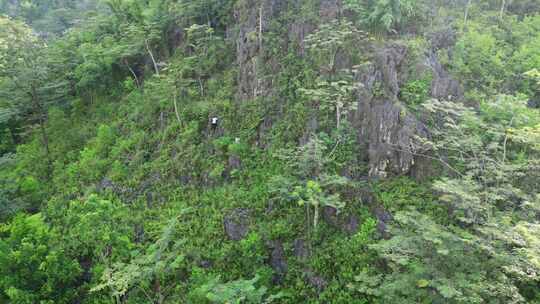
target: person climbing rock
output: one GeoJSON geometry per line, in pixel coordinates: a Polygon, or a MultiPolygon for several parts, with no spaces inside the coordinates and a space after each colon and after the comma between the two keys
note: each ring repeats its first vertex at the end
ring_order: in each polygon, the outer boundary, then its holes
{"type": "Polygon", "coordinates": [[[217,116],[213,116],[215,117],[212,117],[210,123],[211,121],[211,125],[212,131],[215,131],[217,129],[219,121],[219,118],[217,116]]]}

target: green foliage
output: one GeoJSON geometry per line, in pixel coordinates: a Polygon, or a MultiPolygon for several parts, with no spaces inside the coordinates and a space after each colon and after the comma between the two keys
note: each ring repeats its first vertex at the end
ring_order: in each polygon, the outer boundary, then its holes
{"type": "Polygon", "coordinates": [[[340,50],[343,50],[352,45],[361,41],[366,38],[366,34],[355,27],[351,22],[344,19],[337,19],[325,24],[321,24],[315,32],[307,36],[304,41],[312,53],[316,62],[322,65],[325,73],[335,73],[335,62],[337,54],[340,50]]]}
{"type": "Polygon", "coordinates": [[[61,0],[27,1],[29,0],[19,1],[2,0],[0,3],[0,13],[13,17],[18,17],[22,19],[27,23],[37,30],[44,33],[60,35],[64,31],[71,27],[84,17],[85,13],[91,10],[97,9],[99,1],[89,0],[78,1],[70,0],[61,0]]]}
{"type": "Polygon", "coordinates": [[[370,288],[375,288],[375,285],[368,282],[363,282],[360,277],[367,274],[370,270],[369,266],[373,261],[374,255],[369,246],[375,242],[374,238],[377,222],[373,219],[362,213],[363,221],[358,231],[353,236],[336,238],[326,244],[321,244],[315,256],[311,258],[310,264],[319,272],[331,279],[329,290],[324,292],[321,296],[323,300],[332,301],[336,303],[356,303],[355,301],[362,303],[376,292],[370,288]]]}
{"type": "Polygon", "coordinates": [[[485,26],[476,25],[478,26],[469,25],[469,29],[458,42],[456,46],[456,59],[455,66],[458,71],[460,77],[463,77],[465,83],[470,87],[480,88],[485,87],[494,89],[500,87],[503,79],[507,76],[508,71],[504,65],[504,60],[507,50],[497,39],[492,30],[486,30],[485,26]]]}
{"type": "Polygon", "coordinates": [[[527,76],[537,81],[538,85],[540,85],[540,71],[536,70],[538,69],[535,69],[528,71],[524,74],[527,76]]]}
{"type": "Polygon", "coordinates": [[[396,224],[393,238],[372,246],[386,261],[392,271],[389,275],[385,276],[378,288],[382,299],[389,302],[400,301],[404,303],[418,303],[417,298],[426,303],[440,302],[453,303],[482,303],[486,298],[503,303],[517,303],[523,300],[512,280],[501,266],[508,261],[509,256],[505,256],[499,251],[498,244],[484,240],[462,229],[453,226],[447,227],[436,224],[428,217],[416,212],[411,213],[400,213],[395,216],[396,224]]]}
{"type": "Polygon", "coordinates": [[[305,38],[304,42],[308,48],[311,59],[314,63],[320,67],[320,72],[313,86],[302,86],[299,90],[311,103],[312,107],[325,113],[335,111],[336,129],[340,128],[342,118],[357,107],[353,95],[355,89],[352,83],[352,70],[348,69],[338,70],[337,59],[339,54],[344,55],[351,49],[353,45],[362,43],[366,37],[365,33],[361,32],[350,22],[344,19],[338,19],[326,24],[321,24],[316,31],[305,38]]]}
{"type": "MultiPolygon", "coordinates": [[[[523,273],[535,268],[531,261],[515,255],[511,248],[516,241],[522,237],[528,227],[534,230],[534,220],[525,209],[537,209],[537,197],[527,190],[529,182],[537,183],[537,177],[531,175],[525,183],[520,176],[525,172],[529,172],[534,161],[534,153],[525,161],[519,156],[522,150],[536,149],[535,139],[522,141],[515,140],[512,134],[526,130],[531,131],[530,125],[536,125],[539,118],[538,112],[527,108],[524,102],[508,96],[501,96],[494,101],[482,105],[479,113],[458,103],[431,101],[423,106],[435,117],[439,117],[443,120],[433,124],[431,140],[420,140],[418,148],[429,148],[452,173],[434,182],[433,187],[440,194],[438,201],[449,207],[448,218],[451,224],[443,226],[417,211],[397,214],[393,238],[373,246],[386,261],[390,263],[392,270],[380,287],[386,300],[391,301],[398,298],[414,300],[420,298],[429,302],[442,301],[453,303],[472,303],[492,299],[496,301],[519,303],[525,301],[523,287],[537,284],[536,269],[531,276],[524,277],[523,273]],[[519,231],[522,236],[508,234],[515,229],[519,231]],[[519,201],[530,202],[523,206],[519,201]]],[[[532,245],[524,241],[523,246],[532,245]]]]}
{"type": "Polygon", "coordinates": [[[98,292],[104,290],[108,290],[111,298],[117,302],[128,293],[131,289],[135,288],[143,293],[137,295],[133,292],[130,293],[133,298],[143,297],[150,298],[154,301],[161,301],[175,291],[171,288],[153,288],[151,284],[157,284],[166,283],[168,279],[175,278],[174,273],[182,269],[184,262],[185,256],[181,251],[183,245],[183,240],[173,240],[175,227],[178,225],[178,218],[173,218],[164,229],[162,234],[154,244],[152,244],[142,252],[136,251],[131,252],[132,258],[128,264],[120,261],[105,269],[101,277],[101,283],[92,288],[91,292],[98,292]]]}
{"type": "Polygon", "coordinates": [[[410,22],[414,21],[418,22],[414,19],[424,16],[420,12],[422,7],[421,5],[421,1],[415,0],[370,0],[366,1],[354,0],[346,0],[344,3],[345,8],[357,14],[358,18],[373,31],[394,32],[399,30],[410,22]]]}
{"type": "Polygon", "coordinates": [[[459,77],[463,79],[467,87],[482,94],[491,95],[495,92],[510,93],[517,91],[531,95],[531,83],[522,79],[524,73],[538,66],[540,58],[537,51],[540,38],[538,31],[540,27],[540,19],[537,15],[523,18],[510,19],[508,24],[494,23],[489,20],[482,20],[468,23],[467,31],[458,39],[455,51],[455,60],[452,67],[459,77]],[[513,81],[518,78],[521,81],[513,81]]]}
{"type": "Polygon", "coordinates": [[[231,13],[234,5],[239,5],[235,1],[225,0],[227,1],[215,0],[183,0],[179,1],[173,1],[169,3],[169,8],[173,17],[179,19],[185,19],[190,24],[213,24],[217,28],[224,30],[229,23],[231,18],[231,13]]]}
{"type": "Polygon", "coordinates": [[[336,128],[340,129],[342,117],[347,115],[351,111],[357,109],[357,103],[353,101],[353,87],[352,82],[349,78],[348,80],[328,81],[319,81],[315,89],[303,89],[302,92],[309,98],[317,102],[320,102],[320,110],[324,111],[333,110],[335,111],[336,119],[336,128]]]}
{"type": "Polygon", "coordinates": [[[324,207],[332,207],[339,211],[345,206],[345,202],[340,198],[339,191],[350,186],[351,182],[347,178],[333,174],[327,174],[325,166],[331,161],[328,157],[327,148],[319,138],[314,136],[304,146],[300,147],[295,151],[287,151],[278,157],[286,159],[295,170],[293,176],[286,176],[278,175],[271,178],[270,185],[270,191],[275,199],[283,201],[287,203],[294,203],[301,207],[305,207],[306,221],[306,236],[309,241],[313,238],[312,231],[317,232],[320,218],[320,210],[324,207]]]}
{"type": "Polygon", "coordinates": [[[426,74],[426,75],[417,79],[413,79],[405,83],[404,86],[400,88],[400,96],[405,102],[408,106],[412,108],[416,108],[429,98],[430,91],[432,80],[432,74],[426,74]]]}
{"type": "Polygon", "coordinates": [[[280,294],[276,295],[266,296],[267,292],[267,288],[263,286],[259,287],[257,285],[260,278],[256,275],[253,279],[247,280],[237,280],[224,283],[220,282],[220,277],[205,277],[200,274],[195,276],[195,280],[205,282],[190,292],[189,297],[190,303],[214,303],[219,304],[234,303],[238,304],[243,303],[255,304],[262,303],[272,303],[282,297],[280,294]]]}
{"type": "Polygon", "coordinates": [[[54,249],[56,234],[44,223],[40,214],[30,216],[21,215],[14,218],[8,225],[0,227],[0,298],[11,303],[29,304],[34,303],[72,303],[78,296],[76,286],[81,269],[77,261],[69,257],[63,249],[54,249]]]}
{"type": "MultiPolygon", "coordinates": [[[[337,4],[315,1],[285,2],[202,0],[109,0],[98,5],[92,0],[0,1],[0,10],[15,18],[0,17],[0,303],[514,303],[538,301],[540,265],[538,247],[540,117],[535,105],[540,95],[538,82],[540,17],[533,1],[506,1],[501,14],[501,1],[470,1],[469,6],[450,1],[346,0],[337,4]],[[401,100],[425,126],[430,136],[410,141],[410,151],[390,152],[395,159],[408,152],[420,161],[417,171],[432,160],[431,178],[420,182],[404,176],[374,181],[367,176],[368,151],[386,131],[386,121],[376,127],[371,119],[378,98],[385,98],[384,84],[393,73],[385,68],[396,64],[401,100]],[[429,100],[432,75],[424,72],[426,56],[437,56],[443,67],[466,87],[465,103],[429,100]],[[359,80],[368,81],[376,98],[370,107],[358,108],[356,90],[359,80]],[[241,213],[246,235],[239,241],[232,240],[223,221],[241,213]],[[245,79],[261,90],[255,100],[240,99],[245,79]],[[407,54],[402,63],[395,62],[391,45],[406,40],[407,54]],[[367,71],[358,67],[375,59],[374,69],[367,71]],[[359,129],[367,128],[377,132],[360,138],[359,129]],[[208,123],[212,116],[220,117],[217,128],[208,123]],[[375,41],[359,29],[373,33],[382,41],[375,41]]],[[[400,141],[412,125],[407,120],[390,142],[400,141]]]]}
{"type": "Polygon", "coordinates": [[[51,202],[46,214],[48,219],[57,227],[61,228],[60,233],[61,238],[65,241],[63,245],[66,251],[72,255],[83,258],[87,258],[100,263],[117,259],[128,255],[132,243],[128,224],[127,209],[119,203],[101,199],[97,195],[92,195],[86,199],[81,201],[72,201],[66,204],[59,202],[51,202]]]}
{"type": "Polygon", "coordinates": [[[388,210],[392,212],[396,212],[404,210],[417,210],[432,217],[432,219],[440,223],[448,223],[448,207],[434,202],[435,198],[430,187],[419,183],[407,177],[401,177],[386,181],[380,181],[372,185],[378,201],[388,210]]]}

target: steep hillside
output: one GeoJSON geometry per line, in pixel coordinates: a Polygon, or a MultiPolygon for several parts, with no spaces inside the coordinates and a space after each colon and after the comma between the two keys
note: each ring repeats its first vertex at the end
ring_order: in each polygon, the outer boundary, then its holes
{"type": "Polygon", "coordinates": [[[540,299],[540,110],[540,4],[534,0],[507,1],[347,0],[216,0],[0,1],[0,64],[0,303],[537,303],[540,299]]]}

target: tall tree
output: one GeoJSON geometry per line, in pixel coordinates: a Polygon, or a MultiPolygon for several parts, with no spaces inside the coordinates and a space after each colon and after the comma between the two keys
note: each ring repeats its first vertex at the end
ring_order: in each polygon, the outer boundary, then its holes
{"type": "Polygon", "coordinates": [[[12,20],[4,17],[0,17],[0,63],[0,96],[3,101],[2,108],[16,118],[25,122],[30,127],[37,125],[44,151],[44,155],[48,165],[47,175],[51,174],[52,159],[50,159],[49,141],[46,126],[48,107],[52,104],[62,100],[66,91],[66,82],[55,74],[60,72],[58,58],[52,55],[47,46],[31,29],[21,22],[12,20]]]}

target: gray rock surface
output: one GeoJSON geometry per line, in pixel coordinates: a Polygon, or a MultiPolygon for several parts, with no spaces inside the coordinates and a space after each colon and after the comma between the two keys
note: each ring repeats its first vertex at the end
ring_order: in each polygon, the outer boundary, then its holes
{"type": "Polygon", "coordinates": [[[321,276],[315,273],[312,270],[308,269],[305,272],[305,276],[306,282],[310,285],[319,293],[320,293],[325,290],[328,284],[326,280],[321,276]]]}
{"type": "Polygon", "coordinates": [[[374,62],[364,65],[362,70],[358,73],[357,80],[359,84],[358,107],[354,123],[359,130],[358,139],[364,152],[368,155],[369,173],[370,177],[382,178],[392,175],[405,174],[409,172],[415,161],[414,156],[411,151],[413,137],[417,135],[427,136],[427,131],[424,125],[412,114],[407,112],[404,105],[400,103],[397,97],[399,93],[399,85],[398,78],[399,70],[407,52],[404,46],[396,44],[390,44],[376,51],[374,62]]]}
{"type": "Polygon", "coordinates": [[[382,237],[386,239],[390,237],[389,231],[387,226],[393,219],[392,215],[381,205],[378,205],[374,207],[372,211],[373,215],[377,218],[377,231],[380,235],[382,237]]]}
{"type": "Polygon", "coordinates": [[[271,267],[274,271],[274,275],[273,280],[275,284],[281,283],[288,270],[288,265],[282,241],[277,240],[269,242],[270,255],[269,259],[269,263],[271,267]]]}
{"type": "Polygon", "coordinates": [[[431,52],[427,57],[427,61],[432,70],[433,78],[431,86],[431,95],[433,98],[449,100],[461,100],[463,97],[463,90],[459,82],[449,75],[451,74],[444,70],[438,59],[436,53],[431,52]]]}
{"type": "MultiPolygon", "coordinates": [[[[358,136],[360,155],[359,159],[367,161],[370,178],[380,178],[408,174],[415,176],[415,167],[421,165],[423,172],[431,163],[419,156],[412,143],[416,136],[424,137],[429,136],[427,128],[417,116],[406,105],[399,101],[400,89],[409,78],[424,72],[430,72],[433,76],[430,93],[433,98],[458,99],[463,98],[463,91],[458,81],[452,77],[440,62],[437,55],[440,50],[451,50],[455,42],[455,32],[450,28],[431,33],[428,37],[431,46],[418,58],[411,69],[410,63],[411,55],[405,45],[398,43],[368,42],[357,51],[370,58],[368,62],[362,65],[355,76],[358,109],[350,117],[352,124],[358,131],[358,136]]],[[[257,136],[256,141],[259,146],[265,146],[266,136],[283,110],[279,96],[274,89],[275,76],[283,68],[275,56],[269,56],[264,44],[264,38],[271,25],[283,12],[300,9],[301,1],[267,0],[247,0],[235,12],[237,31],[235,35],[238,70],[238,79],[237,102],[242,103],[252,101],[260,97],[276,101],[275,106],[267,111],[257,128],[257,136]]],[[[300,56],[304,55],[303,40],[317,28],[314,23],[300,18],[289,25],[287,35],[280,41],[282,49],[288,49],[291,44],[298,43],[300,56]]],[[[341,17],[343,13],[342,0],[320,0],[319,5],[319,19],[327,21],[341,17]]],[[[306,135],[300,142],[305,142],[310,134],[318,131],[319,123],[315,115],[306,119],[306,135]]],[[[352,61],[349,55],[338,52],[335,65],[340,68],[351,68],[352,61]]]]}
{"type": "Polygon", "coordinates": [[[309,249],[305,240],[301,239],[295,239],[293,243],[294,251],[294,255],[301,260],[307,260],[310,254],[309,249]]]}
{"type": "Polygon", "coordinates": [[[246,237],[249,232],[250,218],[250,214],[249,210],[241,208],[237,208],[232,210],[224,216],[224,227],[225,233],[230,240],[239,241],[246,237]]]}
{"type": "MultiPolygon", "coordinates": [[[[358,130],[358,139],[361,146],[361,152],[366,154],[369,167],[369,176],[373,178],[383,178],[395,175],[409,174],[421,161],[424,166],[427,160],[417,155],[421,153],[413,143],[416,136],[423,137],[428,137],[429,133],[427,128],[418,116],[399,100],[400,88],[407,79],[402,79],[408,75],[406,59],[408,55],[407,48],[402,45],[394,43],[389,43],[374,49],[374,59],[369,63],[363,65],[357,74],[356,79],[358,83],[358,108],[352,122],[358,130]]],[[[432,98],[458,100],[463,97],[463,91],[458,81],[453,78],[443,67],[439,61],[435,52],[427,50],[425,57],[417,68],[418,72],[429,71],[433,76],[430,91],[432,98]]],[[[439,47],[446,47],[453,42],[450,37],[443,37],[436,41],[439,47]]]]}
{"type": "Polygon", "coordinates": [[[341,224],[341,229],[346,233],[350,235],[352,235],[359,231],[358,230],[360,225],[360,220],[358,216],[354,214],[352,214],[345,217],[341,224]]]}

